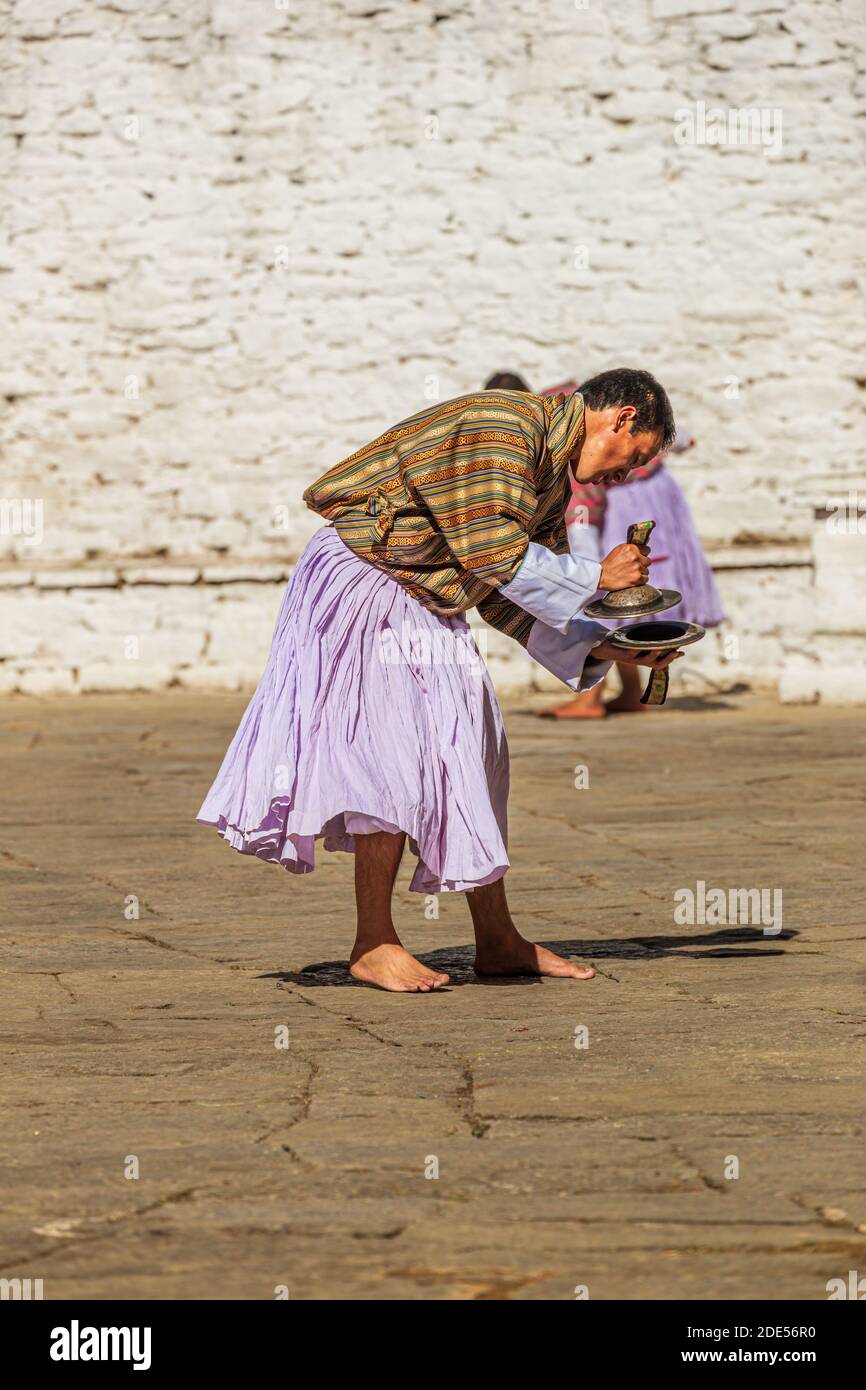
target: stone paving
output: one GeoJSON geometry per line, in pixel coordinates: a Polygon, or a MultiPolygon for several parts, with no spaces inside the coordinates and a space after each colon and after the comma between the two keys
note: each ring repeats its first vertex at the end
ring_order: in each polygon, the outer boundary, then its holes
{"type": "Polygon", "coordinates": [[[391,996],[355,985],[344,971],[352,922],[350,858],[322,854],[319,871],[302,879],[237,854],[193,818],[244,704],[239,697],[171,692],[160,696],[8,699],[2,709],[4,760],[3,1214],[0,1218],[0,1276],[43,1278],[45,1298],[274,1298],[285,1287],[293,1299],[563,1299],[658,1298],[825,1299],[827,1280],[866,1270],[864,791],[861,711],[781,707],[734,694],[579,726],[536,720],[528,704],[507,709],[513,760],[510,899],[525,932],[597,966],[596,980],[480,982],[472,976],[469,917],[461,894],[430,902],[407,891],[409,858],[400,875],[399,919],[407,946],[451,973],[454,987],[434,996],[391,996]],[[782,890],[782,933],[755,922],[677,922],[675,892],[713,888],[782,890]]]}

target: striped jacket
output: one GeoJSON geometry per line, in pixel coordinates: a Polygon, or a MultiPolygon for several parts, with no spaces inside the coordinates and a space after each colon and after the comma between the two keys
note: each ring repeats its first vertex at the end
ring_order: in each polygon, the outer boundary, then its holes
{"type": "Polygon", "coordinates": [[[303,493],[307,506],[332,522],[343,541],[360,557],[386,570],[425,607],[446,617],[477,607],[483,618],[525,645],[535,619],[496,591],[515,577],[530,539],[558,553],[568,553],[565,511],[570,495],[570,459],[584,435],[584,409],[581,395],[547,397],[516,391],[482,391],[432,406],[403,421],[328,471],[303,493]]]}

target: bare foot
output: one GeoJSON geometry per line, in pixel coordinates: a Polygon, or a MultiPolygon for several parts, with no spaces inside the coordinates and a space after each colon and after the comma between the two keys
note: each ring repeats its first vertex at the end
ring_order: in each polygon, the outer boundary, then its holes
{"type": "Polygon", "coordinates": [[[504,941],[498,941],[485,947],[484,952],[477,948],[474,968],[476,973],[483,976],[524,975],[538,975],[588,980],[595,976],[593,967],[583,967],[521,937],[516,931],[504,941]]]}
{"type": "Polygon", "coordinates": [[[399,944],[386,943],[358,952],[354,951],[350,960],[349,970],[353,977],[365,983],[393,992],[430,992],[449,983],[449,975],[432,971],[423,965],[399,944]]]}
{"type": "Polygon", "coordinates": [[[604,718],[609,707],[599,703],[593,704],[583,703],[580,698],[562,705],[538,712],[540,717],[545,718],[568,719],[597,719],[604,718]]]}
{"type": "Polygon", "coordinates": [[[608,702],[606,706],[607,711],[615,713],[637,713],[644,712],[650,707],[640,702],[640,697],[628,697],[621,695],[608,702]]]}

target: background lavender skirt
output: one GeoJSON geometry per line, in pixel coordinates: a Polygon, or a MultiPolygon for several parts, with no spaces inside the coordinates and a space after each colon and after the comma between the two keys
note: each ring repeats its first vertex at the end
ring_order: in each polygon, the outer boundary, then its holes
{"type": "Polygon", "coordinates": [[[355,850],[354,834],[380,829],[405,831],[419,861],[410,886],[416,892],[462,891],[500,878],[508,868],[507,843],[508,750],[494,689],[463,617],[439,618],[413,599],[394,579],[358,557],[326,525],[308,543],[289,582],[279,614],[265,671],[198,816],[237,849],[303,874],[314,869],[316,839],[321,836],[326,850],[355,850]]]}
{"type": "MultiPolygon", "coordinates": [[[[657,523],[650,539],[650,555],[670,557],[650,566],[649,581],[657,587],[675,589],[683,594],[682,602],[664,613],[664,618],[698,623],[706,627],[716,626],[724,620],[725,614],[715,580],[705,557],[682,488],[663,465],[648,478],[609,487],[606,494],[606,506],[601,539],[601,553],[606,556],[615,545],[625,541],[628,527],[632,522],[654,519],[657,523]]],[[[607,622],[610,627],[622,626],[621,621],[607,622]]]]}

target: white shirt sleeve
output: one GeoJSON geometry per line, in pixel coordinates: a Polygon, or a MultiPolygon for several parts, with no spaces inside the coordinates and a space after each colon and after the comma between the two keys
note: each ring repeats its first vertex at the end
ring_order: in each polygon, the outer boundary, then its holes
{"type": "Polygon", "coordinates": [[[574,557],[581,557],[601,562],[601,532],[598,527],[575,521],[566,526],[567,535],[570,552],[574,557]]]}
{"type": "Polygon", "coordinates": [[[538,619],[533,625],[526,645],[529,655],[573,690],[580,691],[590,689],[604,678],[612,663],[605,661],[593,666],[588,674],[584,674],[584,664],[593,646],[609,637],[609,630],[601,624],[578,618],[571,621],[566,632],[562,634],[538,619]]]}
{"type": "Polygon", "coordinates": [[[577,555],[558,555],[540,544],[529,542],[526,553],[513,579],[498,590],[500,594],[559,632],[566,634],[569,624],[592,598],[598,589],[601,569],[601,562],[577,555]]]}

